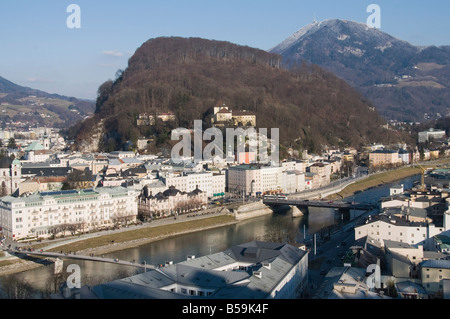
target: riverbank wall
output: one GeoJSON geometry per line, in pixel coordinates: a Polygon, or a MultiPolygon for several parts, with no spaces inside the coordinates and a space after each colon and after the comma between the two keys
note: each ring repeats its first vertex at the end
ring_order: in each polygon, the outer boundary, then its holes
{"type": "Polygon", "coordinates": [[[273,210],[264,204],[262,200],[260,200],[260,201],[240,206],[238,209],[233,210],[233,215],[237,221],[240,221],[249,219],[262,216],[268,215],[273,213],[273,210]]]}

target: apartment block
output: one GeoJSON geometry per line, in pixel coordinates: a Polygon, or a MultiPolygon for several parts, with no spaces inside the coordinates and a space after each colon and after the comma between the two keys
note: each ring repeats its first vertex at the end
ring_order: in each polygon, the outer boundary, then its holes
{"type": "Polygon", "coordinates": [[[254,196],[263,194],[269,192],[284,192],[283,185],[283,167],[275,167],[259,165],[239,165],[228,168],[228,191],[234,193],[241,194],[243,193],[247,196],[254,196]]]}
{"type": "Polygon", "coordinates": [[[383,150],[379,150],[372,152],[369,154],[369,158],[370,166],[373,167],[383,166],[390,165],[394,165],[401,164],[401,159],[399,155],[399,151],[383,150]]]}

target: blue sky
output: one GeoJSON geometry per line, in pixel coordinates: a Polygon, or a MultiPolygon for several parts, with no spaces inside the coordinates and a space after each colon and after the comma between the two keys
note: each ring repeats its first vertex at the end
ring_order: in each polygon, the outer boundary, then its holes
{"type": "Polygon", "coordinates": [[[113,79],[117,70],[126,68],[128,60],[139,46],[149,39],[162,36],[200,37],[209,39],[222,40],[267,50],[273,47],[302,27],[312,22],[314,15],[318,21],[335,18],[365,22],[370,14],[365,11],[370,3],[378,4],[381,9],[381,30],[416,45],[450,45],[450,20],[448,16],[450,9],[450,1],[436,0],[425,1],[383,0],[346,0],[342,1],[324,0],[315,1],[295,0],[239,0],[216,1],[212,0],[170,1],[136,0],[121,1],[115,0],[0,0],[0,76],[18,84],[46,91],[81,98],[95,99],[99,85],[109,79],[113,79]],[[68,29],[66,22],[70,14],[66,10],[70,4],[77,4],[81,10],[81,29],[68,29]]]}

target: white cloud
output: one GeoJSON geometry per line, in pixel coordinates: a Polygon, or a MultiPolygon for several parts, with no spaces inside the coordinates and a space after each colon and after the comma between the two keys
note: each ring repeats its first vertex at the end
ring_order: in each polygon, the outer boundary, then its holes
{"type": "Polygon", "coordinates": [[[116,50],[106,50],[101,53],[104,55],[106,55],[116,57],[123,57],[124,55],[125,54],[121,52],[116,50]]]}

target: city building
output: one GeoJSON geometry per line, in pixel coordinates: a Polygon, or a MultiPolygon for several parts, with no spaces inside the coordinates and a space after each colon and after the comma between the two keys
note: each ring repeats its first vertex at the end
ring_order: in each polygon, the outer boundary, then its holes
{"type": "Polygon", "coordinates": [[[416,247],[412,246],[407,243],[388,240],[384,240],[384,247],[385,257],[387,267],[392,275],[396,278],[411,279],[415,279],[419,278],[420,273],[420,269],[419,265],[424,259],[424,253],[423,246],[420,245],[416,247]]]}
{"type": "Polygon", "coordinates": [[[299,171],[303,173],[305,173],[307,164],[306,162],[293,160],[291,161],[283,161],[281,164],[283,171],[299,171]]]}
{"type": "Polygon", "coordinates": [[[405,243],[414,246],[420,245],[424,246],[424,249],[433,249],[435,245],[433,237],[449,230],[450,222],[450,215],[448,212],[444,214],[444,219],[443,226],[439,227],[434,224],[427,221],[421,222],[416,222],[409,220],[409,216],[406,214],[401,217],[389,214],[382,213],[376,216],[371,216],[366,220],[364,224],[355,226],[355,241],[369,236],[384,245],[384,240],[388,240],[405,243]]]}
{"type": "Polygon", "coordinates": [[[384,297],[381,296],[371,288],[368,283],[369,279],[366,275],[366,269],[362,268],[343,266],[345,267],[334,267],[327,273],[321,286],[322,288],[318,294],[318,298],[323,299],[381,299],[384,297]]]}
{"type": "Polygon", "coordinates": [[[228,169],[228,177],[227,182],[228,192],[248,196],[252,196],[263,195],[267,193],[280,193],[285,191],[283,188],[283,167],[276,167],[253,164],[248,165],[243,164],[241,165],[233,166],[228,169]]]}
{"type": "Polygon", "coordinates": [[[175,264],[167,261],[166,265],[134,276],[91,287],[87,298],[110,299],[136,298],[147,299],[231,299],[236,300],[257,299],[295,299],[305,296],[308,284],[308,253],[300,248],[287,244],[254,241],[244,244],[234,246],[224,251],[201,257],[189,256],[186,261],[175,264]]]}
{"type": "Polygon", "coordinates": [[[22,174],[22,165],[20,161],[16,159],[13,159],[9,157],[5,157],[0,160],[0,185],[1,183],[0,195],[3,196],[10,195],[16,192],[19,188],[21,182],[22,174]]]}
{"type": "Polygon", "coordinates": [[[216,194],[225,192],[226,183],[224,174],[219,174],[211,172],[187,172],[181,171],[179,172],[163,172],[159,175],[159,179],[168,187],[173,186],[177,189],[183,192],[191,192],[198,188],[199,189],[206,193],[208,197],[212,197],[216,194]]]}
{"type": "Polygon", "coordinates": [[[283,176],[284,180],[282,188],[285,193],[290,194],[297,193],[303,191],[306,187],[305,182],[306,174],[302,172],[298,171],[287,171],[282,173],[282,178],[283,176]]]}
{"type": "Polygon", "coordinates": [[[317,187],[322,187],[327,185],[330,184],[331,178],[331,165],[324,163],[318,162],[308,167],[309,172],[315,174],[319,175],[319,186],[317,187]]]}
{"type": "Polygon", "coordinates": [[[193,191],[188,193],[182,192],[174,187],[172,186],[163,192],[155,194],[148,194],[146,197],[143,193],[139,196],[138,209],[140,214],[153,218],[158,218],[163,216],[167,217],[172,215],[181,214],[202,209],[207,204],[208,200],[206,193],[197,188],[193,191]]]}
{"type": "Polygon", "coordinates": [[[446,137],[446,131],[444,130],[437,130],[431,129],[428,131],[419,132],[418,137],[418,142],[421,143],[425,143],[432,140],[436,140],[441,139],[446,137]]]}
{"type": "Polygon", "coordinates": [[[421,263],[421,274],[422,286],[426,291],[430,295],[437,298],[443,298],[445,290],[448,294],[450,275],[450,260],[426,260],[421,263]]]}
{"type": "Polygon", "coordinates": [[[0,223],[5,237],[15,240],[30,238],[47,238],[70,229],[80,232],[91,230],[105,229],[121,222],[135,222],[138,212],[137,197],[139,193],[134,190],[121,187],[115,188],[103,188],[36,193],[28,196],[18,197],[7,196],[0,198],[0,223]]]}
{"type": "Polygon", "coordinates": [[[385,150],[377,150],[370,153],[369,154],[369,158],[370,166],[373,167],[396,165],[401,164],[401,160],[399,156],[399,151],[385,150]]]}
{"type": "Polygon", "coordinates": [[[238,152],[236,158],[237,156],[237,158],[236,162],[239,164],[249,164],[256,163],[257,159],[256,154],[256,152],[238,152]]]}
{"type": "Polygon", "coordinates": [[[404,186],[403,184],[401,185],[396,185],[390,188],[390,196],[400,195],[404,193],[404,186]]]}
{"type": "Polygon", "coordinates": [[[399,151],[399,157],[402,164],[407,165],[412,163],[413,157],[412,152],[405,150],[404,151],[403,149],[399,151]]]}

